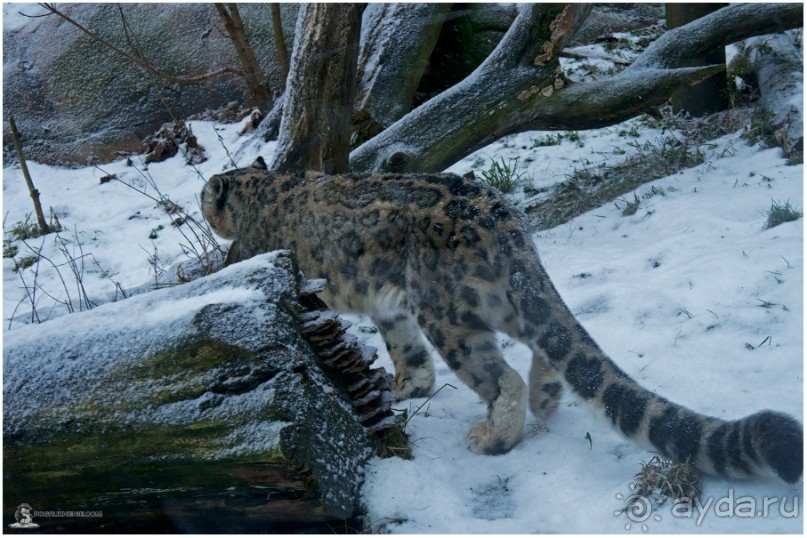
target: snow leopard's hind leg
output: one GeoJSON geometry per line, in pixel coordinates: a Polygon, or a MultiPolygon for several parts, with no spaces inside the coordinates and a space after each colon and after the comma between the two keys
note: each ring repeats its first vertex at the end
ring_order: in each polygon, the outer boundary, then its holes
{"type": "Polygon", "coordinates": [[[440,306],[424,303],[417,313],[418,322],[426,335],[447,364],[464,383],[474,390],[487,406],[487,418],[472,427],[467,437],[467,444],[471,451],[480,454],[501,454],[507,452],[522,438],[526,411],[526,386],[518,373],[507,365],[500,353],[494,331],[471,310],[463,310],[461,301],[448,304],[461,306],[447,316],[440,311],[440,306]]]}
{"type": "Polygon", "coordinates": [[[421,331],[414,319],[405,313],[399,313],[389,316],[377,316],[373,319],[383,338],[395,368],[392,390],[398,400],[428,396],[434,391],[435,375],[434,367],[428,350],[423,339],[421,331]]]}

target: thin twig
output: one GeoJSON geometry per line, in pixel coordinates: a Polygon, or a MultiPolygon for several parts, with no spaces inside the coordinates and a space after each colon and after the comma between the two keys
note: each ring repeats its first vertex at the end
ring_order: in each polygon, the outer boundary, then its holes
{"type": "Polygon", "coordinates": [[[221,135],[218,130],[215,130],[218,139],[225,151],[227,156],[228,157],[233,168],[237,168],[237,166],[232,156],[221,135]]]}
{"type": "Polygon", "coordinates": [[[59,269],[59,266],[48,257],[41,253],[44,246],[44,239],[42,245],[38,251],[33,248],[24,240],[22,240],[23,244],[32,252],[49,263],[55,270],[61,282],[67,297],[67,301],[60,301],[48,293],[46,290],[42,289],[42,292],[55,300],[55,301],[60,302],[66,306],[69,313],[73,313],[74,311],[71,298],[68,287],[59,269]]]}
{"type": "Polygon", "coordinates": [[[8,120],[10,128],[10,133],[20,162],[20,166],[33,203],[35,212],[40,230],[40,235],[45,235],[49,233],[50,229],[44,217],[39,197],[39,192],[34,186],[26,161],[23,151],[19,133],[16,126],[13,116],[9,116],[8,120]]]}
{"type": "MultiPolygon", "coordinates": [[[[139,46],[135,41],[134,33],[131,29],[123,11],[121,4],[117,4],[117,6],[127,42],[131,48],[140,60],[146,63],[149,63],[141,51],[139,46]]],[[[176,123],[177,119],[172,109],[162,95],[162,91],[154,81],[152,78],[148,78],[149,83],[152,87],[161,103],[164,107],[173,121],[176,123]]]]}
{"type": "Polygon", "coordinates": [[[447,383],[442,386],[436,391],[422,404],[409,416],[402,426],[402,430],[405,430],[408,423],[423,407],[429,403],[432,398],[433,398],[444,388],[448,386],[456,390],[456,387],[448,383],[447,383]]]}

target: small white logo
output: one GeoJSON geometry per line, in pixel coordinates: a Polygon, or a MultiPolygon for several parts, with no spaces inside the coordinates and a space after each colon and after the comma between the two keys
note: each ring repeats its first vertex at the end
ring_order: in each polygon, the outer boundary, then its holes
{"type": "Polygon", "coordinates": [[[9,527],[13,528],[34,529],[39,527],[39,525],[33,522],[33,515],[32,517],[33,509],[28,503],[23,503],[17,507],[14,515],[17,523],[10,524],[9,527]]]}
{"type": "MultiPolygon", "coordinates": [[[[650,529],[647,523],[651,518],[658,523],[662,520],[661,516],[653,513],[654,509],[654,503],[647,497],[642,495],[634,494],[630,496],[626,499],[621,493],[617,493],[616,498],[621,501],[625,501],[623,508],[614,512],[614,517],[619,517],[625,514],[630,522],[624,525],[625,530],[631,530],[634,524],[640,525],[641,531],[645,533],[650,529]]],[[[631,489],[636,489],[635,484],[631,484],[631,489]]]]}

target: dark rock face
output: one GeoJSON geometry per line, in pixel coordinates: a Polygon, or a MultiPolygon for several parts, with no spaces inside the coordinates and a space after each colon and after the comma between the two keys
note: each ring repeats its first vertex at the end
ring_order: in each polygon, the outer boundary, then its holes
{"type": "MultiPolygon", "coordinates": [[[[220,107],[233,100],[245,102],[245,86],[239,77],[229,74],[213,78],[199,84],[181,85],[170,82],[122,60],[119,56],[54,14],[4,33],[4,114],[14,116],[23,138],[27,156],[40,162],[71,165],[111,161],[118,151],[140,151],[142,139],[171,119],[171,113],[178,118],[220,107]],[[169,114],[160,96],[171,110],[169,114]]],[[[212,4],[126,4],[121,7],[138,50],[157,69],[177,77],[191,77],[228,67],[240,68],[235,51],[212,4]]],[[[273,89],[280,88],[269,5],[264,4],[244,4],[239,7],[249,40],[273,89]]],[[[75,4],[58,6],[70,16],[122,50],[133,52],[127,42],[118,7],[113,4],[75,4]]],[[[281,4],[281,13],[287,46],[292,47],[297,4],[281,4]]],[[[39,14],[43,9],[33,4],[22,9],[26,14],[39,14]]],[[[4,146],[4,161],[13,154],[4,146]]]]}

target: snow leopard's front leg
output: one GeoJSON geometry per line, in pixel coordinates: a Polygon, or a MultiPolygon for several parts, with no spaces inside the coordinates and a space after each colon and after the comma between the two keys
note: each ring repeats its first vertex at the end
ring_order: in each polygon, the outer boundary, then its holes
{"type": "Polygon", "coordinates": [[[395,372],[392,390],[398,400],[428,396],[434,391],[435,373],[430,354],[426,346],[420,329],[415,321],[408,314],[398,313],[389,317],[374,317],[374,321],[383,338],[395,368],[395,372]]]}

